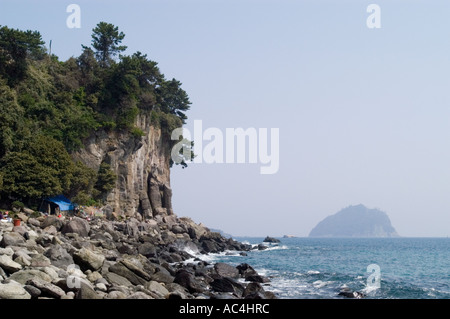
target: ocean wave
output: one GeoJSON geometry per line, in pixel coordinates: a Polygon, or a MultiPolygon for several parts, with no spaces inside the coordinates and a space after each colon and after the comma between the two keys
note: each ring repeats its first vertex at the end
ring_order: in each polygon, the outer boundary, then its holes
{"type": "MultiPolygon", "coordinates": [[[[284,245],[278,245],[274,246],[266,246],[267,248],[262,250],[258,250],[258,251],[262,251],[262,252],[266,251],[279,250],[283,250],[288,249],[288,246],[284,245]]],[[[257,244],[256,246],[258,246],[257,244]]]]}

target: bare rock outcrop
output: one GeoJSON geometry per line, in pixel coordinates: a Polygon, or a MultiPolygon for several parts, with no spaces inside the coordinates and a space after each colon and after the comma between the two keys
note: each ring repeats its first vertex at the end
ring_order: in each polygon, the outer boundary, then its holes
{"type": "Polygon", "coordinates": [[[99,169],[100,165],[104,162],[108,164],[117,176],[116,186],[107,196],[105,209],[111,215],[120,216],[139,216],[145,218],[151,218],[158,215],[172,215],[173,211],[171,202],[172,192],[170,185],[170,153],[172,144],[169,137],[165,135],[161,129],[152,125],[149,115],[138,115],[135,126],[144,132],[146,136],[138,137],[126,132],[99,130],[86,139],[84,148],[72,154],[73,158],[82,162],[95,170],[99,169]]]}

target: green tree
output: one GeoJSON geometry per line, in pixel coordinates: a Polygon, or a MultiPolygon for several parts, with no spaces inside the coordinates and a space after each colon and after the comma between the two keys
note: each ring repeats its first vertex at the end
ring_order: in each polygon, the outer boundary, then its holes
{"type": "Polygon", "coordinates": [[[115,185],[117,178],[116,174],[112,171],[111,167],[108,163],[102,162],[99,168],[97,175],[97,180],[94,187],[98,192],[99,193],[99,197],[101,197],[105,195],[115,187],[115,185]]]}
{"type": "Polygon", "coordinates": [[[85,204],[89,200],[95,183],[97,179],[97,172],[94,170],[88,167],[78,160],[74,165],[73,176],[71,183],[69,195],[70,198],[74,198],[75,202],[81,204],[85,204]]]}
{"type": "Polygon", "coordinates": [[[100,22],[93,30],[92,39],[92,47],[96,50],[95,54],[97,59],[103,66],[108,66],[112,64],[113,58],[121,52],[125,51],[127,47],[122,45],[120,45],[125,36],[124,32],[119,32],[118,27],[112,24],[104,22],[100,22]]]}
{"type": "Polygon", "coordinates": [[[6,85],[5,81],[0,79],[0,157],[6,154],[6,153],[14,148],[16,132],[20,132],[22,127],[24,112],[23,108],[18,104],[16,92],[6,85]]]}
{"type": "Polygon", "coordinates": [[[166,113],[177,115],[182,121],[184,124],[187,117],[184,112],[189,110],[191,102],[190,102],[187,94],[181,87],[181,82],[175,79],[170,80],[162,82],[160,86],[156,88],[157,95],[158,105],[161,110],[166,113]]]}
{"type": "Polygon", "coordinates": [[[22,79],[25,77],[27,69],[27,59],[40,59],[45,55],[44,43],[39,32],[35,31],[21,31],[4,26],[0,28],[0,74],[4,76],[8,81],[8,85],[15,85],[22,79]]]}
{"type": "Polygon", "coordinates": [[[3,192],[12,197],[25,201],[36,199],[46,196],[50,196],[69,192],[71,181],[73,177],[74,165],[69,155],[65,149],[62,143],[46,136],[39,135],[30,139],[22,151],[16,151],[7,153],[0,161],[0,171],[3,176],[3,192]]]}

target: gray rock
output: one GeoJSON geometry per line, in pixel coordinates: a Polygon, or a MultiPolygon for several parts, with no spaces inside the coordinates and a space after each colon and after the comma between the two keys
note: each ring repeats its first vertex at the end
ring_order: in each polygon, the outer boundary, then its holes
{"type": "Polygon", "coordinates": [[[137,248],[134,246],[127,243],[118,243],[117,245],[117,249],[121,254],[136,255],[137,253],[137,248]]]}
{"type": "Polygon", "coordinates": [[[149,262],[144,264],[144,270],[151,275],[151,280],[153,280],[158,282],[167,283],[172,283],[174,280],[174,276],[172,276],[170,272],[165,268],[158,264],[157,264],[149,262]]]}
{"type": "Polygon", "coordinates": [[[42,271],[37,269],[25,269],[14,273],[8,278],[12,280],[13,280],[23,285],[25,285],[28,280],[36,278],[39,278],[46,281],[51,282],[52,278],[49,275],[42,271]]]}
{"type": "Polygon", "coordinates": [[[347,298],[351,298],[360,299],[365,297],[365,295],[363,293],[355,291],[353,291],[348,288],[343,288],[338,294],[338,296],[342,296],[347,298]]]}
{"type": "Polygon", "coordinates": [[[214,266],[214,268],[217,273],[218,274],[223,277],[230,277],[235,278],[239,277],[239,270],[235,267],[225,263],[216,263],[214,266]]]}
{"type": "Polygon", "coordinates": [[[145,288],[150,291],[154,293],[160,298],[166,298],[166,297],[169,293],[169,291],[161,284],[155,281],[151,281],[145,285],[145,288]]]}
{"type": "Polygon", "coordinates": [[[13,260],[10,256],[6,255],[0,255],[0,267],[4,269],[5,271],[9,273],[13,273],[18,271],[22,269],[22,265],[14,261],[13,260]]]}
{"type": "Polygon", "coordinates": [[[261,285],[259,283],[255,282],[250,282],[245,288],[243,293],[243,297],[246,298],[249,296],[251,296],[259,293],[263,291],[263,289],[261,285]]]}
{"type": "Polygon", "coordinates": [[[13,260],[15,261],[15,262],[21,265],[23,266],[21,267],[26,267],[31,265],[31,260],[30,262],[31,257],[30,259],[26,258],[23,256],[19,256],[13,260]]]}
{"type": "Polygon", "coordinates": [[[6,233],[4,234],[1,242],[0,241],[0,246],[5,248],[9,246],[20,246],[24,244],[25,244],[25,240],[23,236],[18,233],[10,232],[11,233],[6,233]]]}
{"type": "Polygon", "coordinates": [[[136,292],[128,296],[127,299],[155,299],[150,296],[144,293],[144,292],[139,291],[137,292],[136,292]]]}
{"type": "Polygon", "coordinates": [[[40,223],[40,227],[44,229],[50,226],[54,226],[57,231],[60,231],[64,225],[64,222],[59,218],[55,215],[50,215],[46,217],[42,223],[40,223]]]}
{"type": "Polygon", "coordinates": [[[53,298],[60,298],[65,295],[65,291],[63,290],[59,287],[51,283],[38,278],[35,278],[30,280],[25,284],[33,286],[37,288],[41,291],[41,296],[47,296],[53,298]]]}
{"type": "Polygon", "coordinates": [[[31,299],[31,295],[19,284],[12,282],[5,284],[0,284],[0,299],[31,299]]]}
{"type": "Polygon", "coordinates": [[[40,235],[35,239],[36,243],[44,247],[48,247],[53,244],[53,242],[54,236],[48,233],[44,233],[40,235]]]}
{"type": "Polygon", "coordinates": [[[278,243],[282,242],[280,240],[273,237],[266,236],[266,238],[262,241],[265,242],[274,243],[278,243]]]}
{"type": "Polygon", "coordinates": [[[4,255],[13,256],[14,252],[14,250],[12,248],[8,247],[4,248],[0,248],[0,255],[4,255]]]}
{"type": "Polygon", "coordinates": [[[109,267],[109,271],[117,274],[129,280],[132,284],[137,285],[144,285],[151,280],[150,275],[130,263],[125,261],[121,261],[109,267]]]}
{"type": "Polygon", "coordinates": [[[105,273],[104,277],[111,285],[116,286],[123,286],[128,287],[133,285],[128,279],[120,275],[113,272],[110,272],[106,274],[105,273]]]}
{"type": "Polygon", "coordinates": [[[153,244],[146,242],[148,243],[144,243],[138,246],[138,253],[148,258],[151,257],[155,257],[157,256],[157,252],[155,247],[153,244]]]}
{"type": "Polygon", "coordinates": [[[30,285],[26,285],[22,287],[30,294],[32,298],[36,298],[40,296],[42,291],[34,286],[30,285]]]}
{"type": "Polygon", "coordinates": [[[206,239],[202,241],[202,247],[204,251],[204,252],[209,253],[215,253],[219,252],[220,248],[217,244],[217,243],[212,240],[210,240],[206,239]]]}
{"type": "Polygon", "coordinates": [[[88,221],[78,217],[73,217],[73,219],[68,222],[68,223],[64,225],[61,231],[64,234],[71,233],[75,233],[79,235],[79,236],[86,237],[89,235],[90,227],[88,221]]]}
{"type": "Polygon", "coordinates": [[[206,290],[206,284],[197,279],[195,276],[184,269],[180,269],[177,273],[175,277],[174,282],[186,288],[187,288],[190,293],[195,293],[202,292],[206,290]]]}
{"type": "Polygon", "coordinates": [[[101,274],[97,271],[94,271],[89,274],[88,275],[86,271],[87,277],[87,279],[93,283],[97,283],[99,281],[97,280],[103,279],[101,274]]]}
{"type": "Polygon", "coordinates": [[[101,298],[90,285],[88,285],[83,282],[81,282],[80,289],[76,292],[75,297],[77,299],[101,299],[101,298]]]}
{"type": "Polygon", "coordinates": [[[256,275],[257,273],[254,269],[254,268],[250,266],[250,265],[246,263],[242,263],[237,266],[236,269],[238,269],[240,275],[245,278],[246,276],[251,275],[256,275]]]}
{"type": "Polygon", "coordinates": [[[40,254],[36,254],[36,255],[32,257],[31,262],[31,267],[46,267],[51,265],[51,263],[50,259],[45,256],[40,254]]]}
{"type": "Polygon", "coordinates": [[[97,270],[101,268],[105,259],[106,258],[102,255],[98,254],[84,247],[74,253],[73,256],[74,261],[83,269],[97,270]]]}
{"type": "Polygon", "coordinates": [[[106,292],[107,291],[107,287],[106,286],[104,283],[97,283],[94,285],[96,286],[94,287],[100,291],[106,292]]]}
{"type": "Polygon", "coordinates": [[[28,229],[24,226],[23,225],[19,226],[14,226],[12,232],[18,233],[22,236],[25,237],[23,236],[27,233],[28,229]]]}
{"type": "Polygon", "coordinates": [[[172,232],[176,234],[180,234],[188,232],[180,225],[176,224],[177,225],[174,225],[171,229],[172,232]]]}
{"type": "Polygon", "coordinates": [[[35,227],[40,227],[41,225],[40,221],[35,218],[28,218],[27,224],[28,223],[30,225],[37,226],[35,227]]]}
{"type": "Polygon", "coordinates": [[[73,256],[69,254],[66,249],[65,249],[60,245],[55,245],[51,247],[43,254],[50,259],[51,264],[59,268],[61,268],[66,269],[68,265],[74,264],[73,256]]]}
{"type": "Polygon", "coordinates": [[[186,288],[176,283],[169,283],[165,285],[165,288],[170,292],[169,299],[187,299],[190,294],[186,288]]]}
{"type": "Polygon", "coordinates": [[[250,274],[246,276],[245,275],[245,280],[248,281],[260,283],[266,283],[271,281],[266,277],[262,276],[258,274],[250,274]]]}
{"type": "Polygon", "coordinates": [[[241,297],[244,291],[244,286],[232,278],[226,277],[222,277],[224,278],[220,278],[216,279],[210,284],[213,290],[219,292],[230,292],[235,294],[239,297],[241,297]]]}
{"type": "Polygon", "coordinates": [[[58,231],[56,227],[53,225],[51,225],[46,227],[43,230],[44,233],[51,235],[56,235],[58,231]]]}
{"type": "Polygon", "coordinates": [[[174,282],[175,277],[171,275],[170,274],[169,272],[159,271],[151,275],[152,280],[163,283],[170,283],[174,282]]]}
{"type": "Polygon", "coordinates": [[[109,299],[126,299],[128,295],[121,291],[110,291],[107,296],[106,298],[109,299]]]}

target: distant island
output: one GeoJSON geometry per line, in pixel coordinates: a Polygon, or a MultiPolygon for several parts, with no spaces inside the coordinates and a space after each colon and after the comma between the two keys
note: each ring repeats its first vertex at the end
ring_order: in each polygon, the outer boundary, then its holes
{"type": "Polygon", "coordinates": [[[327,217],[317,224],[310,232],[309,237],[399,237],[395,229],[391,224],[389,217],[386,213],[377,209],[370,209],[361,204],[345,208],[335,214],[327,217]]]}

